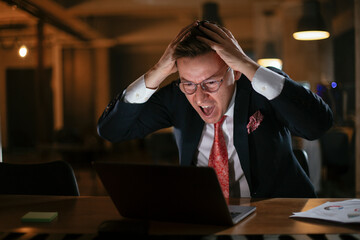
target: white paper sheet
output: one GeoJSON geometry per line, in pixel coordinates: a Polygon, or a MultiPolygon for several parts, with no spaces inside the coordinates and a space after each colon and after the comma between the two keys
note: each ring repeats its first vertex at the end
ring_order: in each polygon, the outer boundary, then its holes
{"type": "Polygon", "coordinates": [[[289,217],[297,217],[308,218],[321,219],[330,221],[334,221],[344,223],[360,223],[360,199],[354,199],[350,200],[335,202],[327,202],[321,205],[304,212],[295,212],[289,217]]]}

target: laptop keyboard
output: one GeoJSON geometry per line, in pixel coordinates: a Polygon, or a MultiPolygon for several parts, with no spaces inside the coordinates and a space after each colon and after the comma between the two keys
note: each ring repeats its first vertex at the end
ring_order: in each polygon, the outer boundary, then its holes
{"type": "Polygon", "coordinates": [[[233,219],[243,213],[239,212],[230,212],[230,215],[232,219],[233,219]]]}
{"type": "Polygon", "coordinates": [[[243,214],[243,212],[240,206],[233,205],[229,205],[228,207],[231,218],[234,219],[238,216],[242,214],[243,214]]]}

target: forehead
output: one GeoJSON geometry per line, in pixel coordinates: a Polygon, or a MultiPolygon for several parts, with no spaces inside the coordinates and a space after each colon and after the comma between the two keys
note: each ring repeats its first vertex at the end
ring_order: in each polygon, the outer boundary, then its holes
{"type": "Polygon", "coordinates": [[[223,60],[214,52],[211,52],[206,54],[194,57],[185,57],[177,59],[177,66],[180,78],[184,79],[188,81],[199,82],[214,76],[218,75],[220,70],[224,68],[225,64],[223,60]]]}

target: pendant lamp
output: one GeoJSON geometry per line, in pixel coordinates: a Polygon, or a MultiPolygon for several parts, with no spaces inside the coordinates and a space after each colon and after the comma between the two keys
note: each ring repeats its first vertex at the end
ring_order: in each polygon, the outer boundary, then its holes
{"type": "Polygon", "coordinates": [[[316,0],[305,0],[303,6],[303,15],[299,21],[297,28],[297,31],[293,33],[293,37],[297,40],[306,41],[319,40],[329,38],[330,34],[326,27],[324,19],[322,17],[320,10],[320,3],[316,0]]]}
{"type": "Polygon", "coordinates": [[[279,69],[282,69],[282,61],[279,57],[276,52],[274,43],[270,41],[267,41],[265,45],[265,49],[261,58],[257,61],[261,66],[266,67],[270,66],[275,67],[279,69]]]}
{"type": "Polygon", "coordinates": [[[271,22],[271,18],[273,15],[273,11],[269,10],[264,12],[265,17],[266,17],[265,21],[268,25],[266,28],[268,32],[267,31],[267,36],[268,40],[265,43],[264,48],[261,53],[260,57],[257,61],[258,64],[264,67],[266,67],[270,66],[275,67],[279,69],[282,69],[282,61],[279,56],[276,50],[276,48],[273,40],[271,28],[273,24],[271,22]]]}
{"type": "Polygon", "coordinates": [[[222,25],[223,25],[221,18],[219,14],[219,7],[217,3],[213,2],[205,2],[203,5],[203,14],[202,19],[217,23],[217,24],[222,25]]]}

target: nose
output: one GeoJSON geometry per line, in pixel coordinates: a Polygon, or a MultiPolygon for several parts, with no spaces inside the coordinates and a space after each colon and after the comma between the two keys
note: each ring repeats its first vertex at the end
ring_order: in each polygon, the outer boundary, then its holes
{"type": "Polygon", "coordinates": [[[207,99],[208,95],[208,93],[203,90],[200,86],[198,86],[194,94],[195,102],[199,105],[203,103],[207,99]]]}

